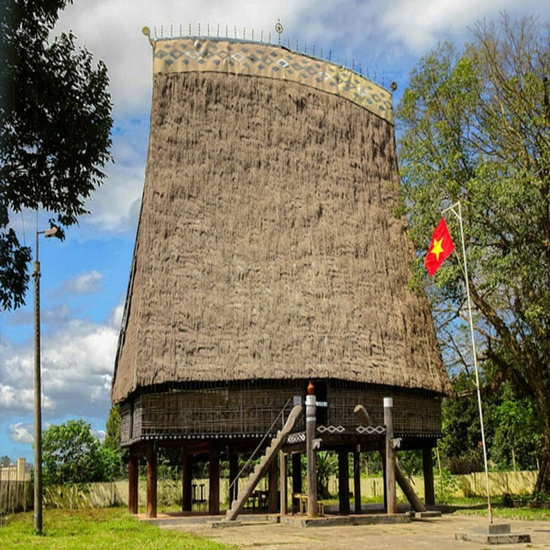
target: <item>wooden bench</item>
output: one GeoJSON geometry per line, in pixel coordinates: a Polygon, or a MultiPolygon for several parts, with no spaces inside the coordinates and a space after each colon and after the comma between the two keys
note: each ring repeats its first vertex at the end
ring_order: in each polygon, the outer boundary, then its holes
{"type": "MultiPolygon", "coordinates": [[[[293,493],[293,499],[298,502],[298,513],[301,514],[306,515],[308,511],[308,495],[305,493],[293,493]]],[[[319,516],[324,516],[324,503],[317,502],[317,512],[319,516]]]]}

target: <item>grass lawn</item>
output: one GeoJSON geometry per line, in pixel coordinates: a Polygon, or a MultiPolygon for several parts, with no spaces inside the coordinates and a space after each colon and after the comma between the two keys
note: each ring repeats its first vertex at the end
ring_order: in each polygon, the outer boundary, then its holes
{"type": "Polygon", "coordinates": [[[126,508],[108,508],[104,509],[68,510],[44,510],[43,519],[44,534],[40,537],[34,533],[34,520],[32,512],[17,514],[7,519],[3,518],[0,527],[0,546],[1,550],[16,549],[31,549],[36,548],[62,550],[85,549],[112,549],[145,550],[149,549],[170,550],[174,549],[211,550],[223,550],[236,549],[234,547],[202,539],[185,533],[162,530],[155,526],[142,522],[129,515],[126,508]]]}
{"type": "MultiPolygon", "coordinates": [[[[496,518],[529,521],[550,521],[550,509],[540,509],[524,507],[510,507],[503,505],[501,497],[494,497],[491,504],[493,515],[496,518]]],[[[487,500],[480,498],[472,498],[468,499],[452,499],[448,506],[450,512],[464,515],[476,515],[480,516],[487,515],[487,500]]]]}

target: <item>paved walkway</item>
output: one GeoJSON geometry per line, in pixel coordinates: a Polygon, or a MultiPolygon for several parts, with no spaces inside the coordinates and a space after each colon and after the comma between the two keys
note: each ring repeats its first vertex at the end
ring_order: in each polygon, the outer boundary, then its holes
{"type": "MultiPolygon", "coordinates": [[[[234,545],[243,550],[250,548],[260,548],[264,550],[324,549],[329,550],[353,550],[357,549],[382,550],[392,549],[403,550],[486,550],[490,545],[456,540],[454,534],[463,532],[472,533],[487,526],[487,517],[463,516],[454,514],[430,519],[414,520],[410,523],[395,524],[301,527],[297,525],[270,522],[265,519],[239,516],[240,524],[224,528],[212,528],[210,524],[197,518],[177,518],[169,521],[159,520],[159,527],[183,531],[221,542],[234,545]]],[[[510,523],[513,535],[527,533],[531,535],[531,543],[498,545],[494,548],[519,550],[526,549],[550,549],[550,522],[532,522],[496,519],[494,523],[510,523]]]]}

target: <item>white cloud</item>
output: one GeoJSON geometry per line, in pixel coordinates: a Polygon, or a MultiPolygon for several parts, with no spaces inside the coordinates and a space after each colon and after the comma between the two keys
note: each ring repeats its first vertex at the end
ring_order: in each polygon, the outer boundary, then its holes
{"type": "Polygon", "coordinates": [[[73,293],[79,295],[97,293],[102,288],[103,275],[96,270],[92,270],[81,274],[75,277],[67,279],[62,285],[64,293],[73,293]]]}
{"type": "Polygon", "coordinates": [[[123,301],[116,306],[112,311],[110,317],[110,323],[109,321],[110,326],[118,332],[121,328],[125,305],[123,301]]]}
{"type": "Polygon", "coordinates": [[[33,428],[30,424],[26,424],[22,422],[17,422],[19,423],[9,425],[9,436],[12,441],[16,443],[31,444],[33,443],[33,428]]]}
{"type": "MultiPolygon", "coordinates": [[[[73,319],[49,335],[42,347],[42,387],[44,415],[53,419],[70,414],[80,417],[89,416],[96,417],[107,414],[110,406],[109,397],[118,333],[114,328],[73,319]]],[[[2,342],[0,352],[0,419],[32,412],[34,395],[33,384],[34,360],[32,343],[17,344],[2,342]]]]}

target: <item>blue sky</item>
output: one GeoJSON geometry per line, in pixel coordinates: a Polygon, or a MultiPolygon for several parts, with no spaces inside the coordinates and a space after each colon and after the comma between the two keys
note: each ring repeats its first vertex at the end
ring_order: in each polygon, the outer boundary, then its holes
{"type": "MultiPolygon", "coordinates": [[[[209,25],[211,35],[237,27],[238,37],[272,33],[279,18],[284,27],[282,41],[310,52],[332,52],[332,61],[361,67],[363,73],[387,86],[395,80],[399,87],[395,97],[397,102],[406,86],[409,72],[440,41],[450,40],[462,46],[470,37],[468,29],[481,19],[497,20],[503,10],[515,16],[536,15],[543,22],[550,21],[550,3],[546,0],[274,0],[179,0],[77,0],[63,12],[57,31],[73,30],[79,43],[108,65],[114,109],[113,148],[115,163],[107,168],[108,178],[87,206],[91,213],[66,232],[66,241],[40,238],[41,268],[43,418],[44,426],[74,418],[84,418],[100,436],[104,430],[110,406],[109,394],[118,334],[129,274],[146,163],[152,77],[150,44],[140,31],[144,25],[166,36],[179,34],[180,24],[186,36],[191,25],[193,34],[206,33],[209,25]]],[[[33,462],[33,296],[31,287],[26,306],[14,312],[0,312],[0,456],[23,457],[33,462]]],[[[48,212],[27,212],[12,219],[21,239],[34,248],[35,232],[48,227],[48,212]]]]}

